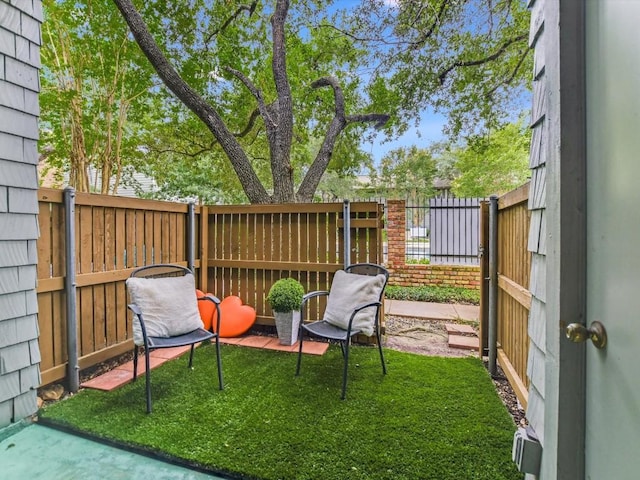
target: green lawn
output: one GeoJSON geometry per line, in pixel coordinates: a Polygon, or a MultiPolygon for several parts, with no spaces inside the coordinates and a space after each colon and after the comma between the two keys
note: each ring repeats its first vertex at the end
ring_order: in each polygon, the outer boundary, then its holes
{"type": "Polygon", "coordinates": [[[233,346],[222,347],[225,390],[217,390],[214,347],[208,345],[197,349],[193,371],[187,370],[185,357],[167,363],[152,372],[154,411],[150,416],[145,413],[144,380],[133,383],[109,393],[87,390],[41,411],[41,417],[96,435],[155,450],[235,478],[278,479],[487,479],[522,479],[510,459],[514,424],[498,396],[486,371],[478,359],[429,357],[387,350],[388,375],[382,376],[377,349],[366,347],[353,347],[347,399],[340,401],[340,388],[342,361],[339,347],[333,345],[323,357],[304,356],[300,378],[294,376],[296,358],[295,354],[233,346]]]}

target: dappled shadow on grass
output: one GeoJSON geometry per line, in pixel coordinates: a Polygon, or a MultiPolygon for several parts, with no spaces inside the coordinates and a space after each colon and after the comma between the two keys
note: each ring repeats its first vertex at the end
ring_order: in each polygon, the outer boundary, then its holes
{"type": "Polygon", "coordinates": [[[111,392],[83,391],[72,398],[48,407],[42,414],[47,420],[59,422],[101,436],[160,451],[198,465],[239,478],[408,479],[521,479],[509,458],[514,426],[480,361],[474,358],[457,359],[429,357],[387,350],[388,375],[382,375],[377,349],[369,347],[353,347],[351,356],[347,400],[340,401],[342,362],[340,349],[333,345],[324,356],[304,356],[300,377],[294,377],[296,354],[230,346],[223,346],[224,391],[217,390],[214,349],[208,345],[197,349],[193,370],[187,370],[185,358],[169,362],[151,373],[154,411],[150,416],[145,413],[144,382],[140,381],[111,392]]]}

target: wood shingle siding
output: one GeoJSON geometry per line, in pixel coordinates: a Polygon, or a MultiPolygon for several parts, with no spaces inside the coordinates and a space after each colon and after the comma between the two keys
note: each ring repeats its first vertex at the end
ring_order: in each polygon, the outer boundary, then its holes
{"type": "Polygon", "coordinates": [[[527,363],[527,375],[529,382],[527,418],[544,448],[544,414],[546,354],[546,269],[547,230],[546,201],[547,192],[546,183],[548,148],[548,133],[547,106],[548,87],[545,64],[545,0],[531,0],[528,5],[531,10],[531,19],[529,43],[534,52],[533,95],[531,122],[532,135],[530,155],[531,180],[528,207],[531,213],[527,248],[531,253],[531,269],[529,283],[529,290],[532,294],[528,325],[529,345],[527,363]]]}
{"type": "Polygon", "coordinates": [[[38,342],[39,331],[37,313],[36,279],[37,251],[36,241],[39,235],[37,190],[38,186],[37,170],[38,156],[37,149],[39,108],[38,103],[42,6],[41,1],[0,0],[0,260],[0,429],[37,412],[36,390],[41,381],[39,366],[41,357],[38,342]]]}

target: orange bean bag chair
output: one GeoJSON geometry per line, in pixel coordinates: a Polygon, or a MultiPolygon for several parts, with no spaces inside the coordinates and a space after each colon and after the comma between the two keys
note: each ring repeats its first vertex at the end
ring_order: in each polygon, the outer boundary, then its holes
{"type": "MultiPolygon", "coordinates": [[[[228,296],[221,301],[220,305],[221,319],[219,336],[226,338],[240,336],[249,330],[256,320],[256,312],[254,308],[248,305],[243,305],[242,300],[236,296],[228,296]]],[[[217,313],[214,308],[212,320],[212,326],[215,332],[217,321],[217,313]]]]}

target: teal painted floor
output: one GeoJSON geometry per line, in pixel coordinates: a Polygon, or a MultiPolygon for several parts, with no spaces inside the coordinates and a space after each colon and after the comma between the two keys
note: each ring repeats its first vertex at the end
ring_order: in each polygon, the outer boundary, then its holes
{"type": "Polygon", "coordinates": [[[0,479],[5,480],[42,479],[53,480],[80,480],[103,479],[115,480],[124,479],[187,480],[222,479],[223,477],[214,476],[167,463],[69,434],[39,424],[31,424],[0,441],[0,479]]]}

